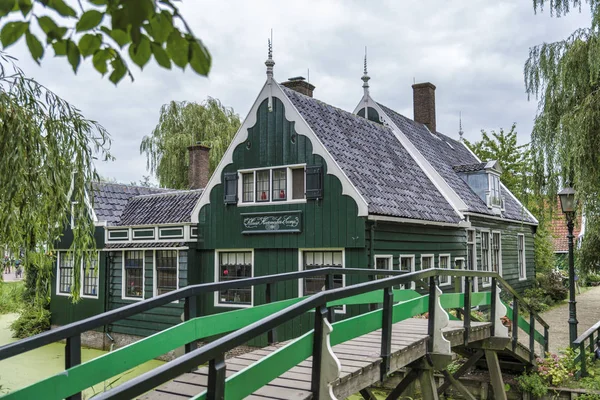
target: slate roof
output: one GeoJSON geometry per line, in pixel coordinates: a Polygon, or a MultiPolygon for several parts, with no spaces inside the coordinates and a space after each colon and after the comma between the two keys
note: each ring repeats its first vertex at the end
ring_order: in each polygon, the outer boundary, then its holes
{"type": "Polygon", "coordinates": [[[473,164],[456,165],[452,167],[455,172],[474,172],[484,170],[487,163],[476,163],[474,164],[473,164]]]}
{"type": "Polygon", "coordinates": [[[93,208],[97,217],[100,222],[106,221],[109,226],[117,224],[130,198],[135,196],[165,192],[171,191],[168,189],[152,188],[113,183],[101,182],[92,182],[91,186],[93,201],[93,208]]]}
{"type": "MultiPolygon", "coordinates": [[[[479,167],[483,163],[479,162],[475,156],[461,143],[438,132],[431,133],[424,124],[418,123],[398,113],[383,105],[378,103],[381,108],[394,123],[407,137],[425,158],[444,179],[448,184],[466,204],[470,212],[486,215],[494,215],[480,197],[474,193],[465,181],[461,178],[453,167],[470,165],[479,167]]],[[[503,184],[500,191],[505,197],[505,210],[502,214],[503,217],[512,220],[535,223],[536,222],[508,192],[503,184]]]]}
{"type": "Polygon", "coordinates": [[[116,225],[123,226],[150,225],[172,223],[187,223],[191,222],[191,216],[193,209],[202,193],[202,190],[190,190],[188,191],[173,191],[169,192],[138,196],[130,198],[122,213],[121,218],[116,225]]]}
{"type": "Polygon", "coordinates": [[[457,223],[461,220],[454,210],[399,142],[390,128],[386,127],[281,86],[281,88],[353,184],[368,203],[369,213],[374,214],[450,223],[457,223]]]}

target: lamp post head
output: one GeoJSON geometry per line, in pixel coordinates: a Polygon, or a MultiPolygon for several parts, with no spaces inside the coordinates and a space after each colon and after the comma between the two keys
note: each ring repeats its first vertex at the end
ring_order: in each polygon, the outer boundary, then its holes
{"type": "Polygon", "coordinates": [[[575,200],[575,190],[571,187],[566,187],[558,193],[559,198],[560,200],[561,208],[563,212],[567,217],[567,219],[573,219],[575,212],[576,207],[575,200]]]}

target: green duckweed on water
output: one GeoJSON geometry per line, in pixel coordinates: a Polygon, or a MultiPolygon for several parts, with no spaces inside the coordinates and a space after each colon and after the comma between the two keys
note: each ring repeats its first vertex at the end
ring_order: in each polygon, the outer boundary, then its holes
{"type": "MultiPolygon", "coordinates": [[[[29,385],[43,379],[64,371],[64,343],[54,343],[19,355],[0,362],[0,394],[4,394],[29,385]]],[[[111,379],[98,384],[84,392],[84,399],[89,399],[96,393],[101,392],[113,382],[113,387],[155,368],[164,362],[156,360],[151,360],[111,379]]],[[[0,318],[0,346],[18,340],[11,337],[10,324],[17,318],[18,314],[2,314],[0,318]]],[[[82,348],[82,363],[107,353],[104,351],[86,348],[82,348]]]]}

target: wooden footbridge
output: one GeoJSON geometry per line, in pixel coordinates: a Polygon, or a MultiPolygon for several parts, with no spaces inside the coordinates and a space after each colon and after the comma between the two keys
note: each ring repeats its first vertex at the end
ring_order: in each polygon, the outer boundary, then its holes
{"type": "Polygon", "coordinates": [[[369,387],[400,371],[404,377],[388,397],[396,400],[415,380],[419,381],[423,398],[434,399],[452,385],[468,398],[473,398],[457,379],[476,363],[486,361],[496,400],[506,398],[501,372],[503,366],[530,367],[535,359],[536,345],[538,354],[548,347],[548,326],[497,273],[431,269],[413,273],[377,270],[377,275],[391,276],[343,288],[329,289],[308,297],[283,300],[250,308],[201,317],[197,315],[198,296],[205,293],[248,286],[262,286],[269,294],[278,282],[324,275],[327,288],[333,287],[333,274],[356,274],[373,276],[373,270],[324,268],[313,270],[232,281],[191,286],[0,347],[0,359],[5,359],[56,341],[65,340],[65,371],[6,395],[5,399],[81,399],[81,391],[183,345],[187,354],[94,397],[98,399],[144,399],[149,400],[178,399],[322,399],[345,398],[356,392],[370,400],[369,387]],[[81,363],[81,333],[177,300],[185,299],[184,322],[176,326],[87,362],[81,363]],[[297,338],[278,344],[274,332],[278,326],[306,313],[312,313],[314,328],[297,338]],[[231,358],[224,359],[227,352],[265,333],[271,342],[270,346],[231,358]],[[335,322],[334,307],[370,303],[372,311],[335,322]],[[454,276],[467,290],[463,293],[442,294],[436,282],[442,276],[454,276]],[[452,375],[446,370],[453,352],[468,356],[467,362],[452,375]],[[489,292],[470,292],[473,278],[490,278],[491,286],[489,292]],[[474,306],[489,310],[487,321],[472,321],[471,311],[474,306]],[[425,295],[412,290],[394,290],[414,280],[423,288],[425,295]],[[438,388],[433,377],[434,369],[444,374],[444,382],[438,388]],[[217,336],[221,337],[199,347],[197,341],[217,336]],[[501,301],[500,291],[513,302],[509,305],[501,301]],[[510,319],[511,332],[501,321],[506,316],[510,319]],[[518,314],[523,309],[530,314],[526,320],[518,314]]]}

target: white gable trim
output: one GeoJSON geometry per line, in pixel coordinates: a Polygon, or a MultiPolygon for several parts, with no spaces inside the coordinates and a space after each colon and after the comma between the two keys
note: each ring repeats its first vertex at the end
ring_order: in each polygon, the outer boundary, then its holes
{"type": "Polygon", "coordinates": [[[368,204],[349,179],[291,102],[280,87],[278,83],[273,80],[274,85],[269,85],[265,83],[243,123],[236,134],[213,174],[192,212],[191,219],[193,224],[198,223],[199,213],[202,207],[210,203],[210,195],[213,188],[221,183],[221,177],[223,169],[233,162],[233,153],[236,147],[248,139],[248,129],[256,124],[258,108],[262,102],[272,96],[278,98],[283,104],[285,108],[285,116],[288,121],[295,122],[295,129],[297,134],[307,136],[312,143],[313,153],[322,156],[327,164],[327,173],[337,177],[342,185],[342,194],[352,197],[356,202],[358,209],[358,216],[368,216],[368,204]]]}
{"type": "Polygon", "coordinates": [[[380,119],[385,125],[389,126],[400,143],[407,151],[420,168],[430,180],[442,195],[453,208],[457,215],[462,219],[465,219],[462,211],[466,211],[468,208],[466,204],[448,184],[445,180],[433,167],[420,152],[379,106],[369,95],[365,95],[353,112],[356,114],[361,108],[369,106],[374,108],[379,113],[380,119]]]}

